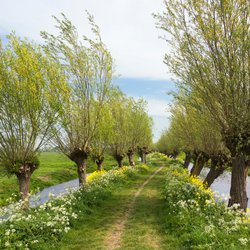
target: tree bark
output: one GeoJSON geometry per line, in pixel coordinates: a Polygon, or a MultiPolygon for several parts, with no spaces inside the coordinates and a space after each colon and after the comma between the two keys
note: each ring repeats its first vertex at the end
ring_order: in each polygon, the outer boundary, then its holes
{"type": "Polygon", "coordinates": [[[246,183],[248,172],[248,166],[245,160],[245,159],[244,155],[236,154],[236,156],[232,158],[232,171],[231,182],[230,197],[229,201],[228,206],[231,206],[236,203],[240,204],[240,208],[246,211],[248,200],[246,189],[246,183]]]}
{"type": "Polygon", "coordinates": [[[84,188],[86,185],[86,172],[87,164],[88,152],[87,152],[84,150],[79,149],[75,149],[70,155],[69,158],[76,163],[77,167],[78,176],[79,180],[79,186],[84,188]]]}
{"type": "Polygon", "coordinates": [[[129,150],[127,154],[129,161],[130,166],[135,166],[135,163],[133,159],[134,153],[132,150],[129,150]]]}
{"type": "Polygon", "coordinates": [[[176,159],[179,153],[177,150],[174,150],[172,154],[173,159],[176,159]]]}
{"type": "Polygon", "coordinates": [[[188,169],[188,167],[190,163],[192,158],[192,154],[189,152],[184,153],[186,154],[186,155],[183,166],[184,168],[188,169]]]}
{"type": "Polygon", "coordinates": [[[120,155],[115,155],[114,157],[118,164],[118,167],[121,168],[123,167],[123,162],[124,156],[120,155]]]}
{"type": "Polygon", "coordinates": [[[82,159],[78,159],[76,162],[77,166],[77,170],[79,179],[79,186],[81,187],[85,187],[86,183],[86,166],[87,168],[86,164],[87,166],[86,161],[88,159],[84,159],[84,158],[82,159]]]}
{"type": "Polygon", "coordinates": [[[147,163],[146,156],[149,152],[147,148],[148,147],[141,147],[143,148],[139,148],[138,151],[139,155],[141,159],[141,162],[145,164],[147,163]]]}
{"type": "Polygon", "coordinates": [[[100,157],[100,159],[99,157],[97,161],[96,159],[97,169],[97,171],[101,171],[102,170],[102,166],[104,159],[104,157],[100,157]]]}
{"type": "Polygon", "coordinates": [[[202,152],[200,153],[199,154],[191,171],[191,175],[194,176],[199,176],[203,168],[205,163],[208,161],[208,157],[202,152]]]}
{"type": "Polygon", "coordinates": [[[145,164],[146,164],[146,154],[143,152],[142,151],[140,155],[141,159],[141,162],[145,164]]]}
{"type": "Polygon", "coordinates": [[[141,159],[141,163],[146,164],[146,155],[145,151],[141,150],[140,149],[139,154],[141,159]]]}
{"type": "Polygon", "coordinates": [[[37,166],[29,164],[21,165],[17,173],[15,173],[17,177],[19,186],[19,190],[20,196],[23,202],[23,208],[28,208],[29,206],[29,196],[30,182],[31,176],[34,171],[37,167],[37,166]]]}
{"type": "Polygon", "coordinates": [[[211,162],[211,166],[209,171],[204,181],[202,182],[209,187],[210,187],[216,178],[217,178],[223,173],[226,168],[226,166],[219,163],[219,160],[214,159],[212,158],[211,162]]]}

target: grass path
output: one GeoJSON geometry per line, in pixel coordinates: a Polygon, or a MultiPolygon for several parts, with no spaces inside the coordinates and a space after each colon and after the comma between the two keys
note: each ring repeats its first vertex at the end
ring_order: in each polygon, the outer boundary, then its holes
{"type": "Polygon", "coordinates": [[[151,250],[155,249],[160,250],[168,250],[180,249],[177,245],[177,240],[166,233],[165,226],[165,217],[166,211],[163,198],[161,196],[161,191],[165,181],[164,168],[154,176],[143,189],[142,191],[135,201],[134,208],[130,215],[125,229],[123,233],[121,245],[119,249],[128,250],[151,250]]]}
{"type": "Polygon", "coordinates": [[[165,168],[154,167],[147,173],[142,175],[138,178],[129,182],[129,183],[118,186],[106,200],[102,201],[99,207],[95,207],[90,210],[88,215],[83,217],[76,221],[73,227],[69,232],[56,247],[56,249],[110,250],[115,249],[125,250],[130,249],[138,250],[161,249],[179,249],[176,245],[177,240],[166,234],[164,226],[164,215],[166,212],[164,206],[164,201],[161,197],[161,189],[165,182],[164,174],[165,168]]]}
{"type": "Polygon", "coordinates": [[[127,208],[125,212],[115,223],[111,228],[108,233],[104,242],[104,244],[108,250],[112,250],[120,248],[121,243],[121,239],[122,235],[124,232],[126,224],[131,213],[133,211],[135,202],[137,198],[141,193],[144,188],[155,175],[162,170],[163,167],[161,167],[154,172],[140,187],[133,197],[127,208]]]}

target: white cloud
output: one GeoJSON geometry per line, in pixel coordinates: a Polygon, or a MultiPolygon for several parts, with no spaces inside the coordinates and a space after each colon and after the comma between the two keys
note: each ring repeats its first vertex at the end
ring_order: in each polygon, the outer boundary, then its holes
{"type": "Polygon", "coordinates": [[[170,117],[169,107],[169,103],[166,101],[154,99],[146,99],[148,103],[148,111],[149,115],[154,116],[170,117]]]}
{"type": "Polygon", "coordinates": [[[39,33],[41,30],[54,31],[52,15],[58,16],[63,11],[72,21],[76,25],[80,32],[85,34],[89,32],[84,11],[86,9],[95,16],[96,23],[100,26],[103,39],[112,53],[116,61],[117,67],[117,73],[127,77],[138,77],[158,79],[169,79],[170,75],[166,73],[167,69],[163,62],[164,53],[166,50],[165,42],[159,39],[160,31],[155,28],[155,21],[151,14],[163,11],[163,0],[71,0],[45,0],[41,1],[35,0],[9,0],[2,3],[0,15],[0,22],[2,27],[8,31],[15,30],[21,35],[27,36],[37,40],[39,39],[39,33]]]}
{"type": "MultiPolygon", "coordinates": [[[[154,143],[158,141],[163,131],[169,127],[170,121],[169,117],[170,119],[171,114],[169,111],[170,105],[169,107],[169,102],[167,101],[155,99],[149,98],[151,97],[145,97],[144,95],[144,100],[146,100],[148,104],[147,107],[149,116],[151,116],[153,120],[153,141],[154,143]]],[[[134,96],[135,99],[138,99],[139,97],[134,96]]]]}
{"type": "Polygon", "coordinates": [[[159,139],[163,131],[167,129],[169,127],[170,123],[170,121],[168,117],[164,116],[152,116],[154,124],[153,125],[153,142],[157,142],[159,139]]]}

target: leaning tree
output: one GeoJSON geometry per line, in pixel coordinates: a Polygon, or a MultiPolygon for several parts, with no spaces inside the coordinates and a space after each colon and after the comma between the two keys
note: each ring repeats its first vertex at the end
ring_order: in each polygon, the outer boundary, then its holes
{"type": "Polygon", "coordinates": [[[250,114],[249,110],[250,102],[250,31],[249,27],[250,19],[250,14],[249,1],[245,0],[215,0],[211,1],[205,0],[170,0],[164,1],[166,11],[162,14],[155,15],[158,21],[158,26],[169,34],[165,38],[167,42],[172,48],[172,52],[168,53],[165,58],[165,62],[173,73],[178,77],[180,85],[184,86],[189,91],[195,91],[197,98],[200,99],[209,111],[214,122],[220,127],[221,135],[225,144],[231,153],[232,159],[232,174],[229,206],[239,202],[241,209],[246,209],[248,200],[246,190],[246,179],[248,171],[248,167],[250,151],[250,114]]]}
{"type": "Polygon", "coordinates": [[[102,41],[98,26],[95,24],[92,16],[88,14],[88,18],[93,32],[94,38],[90,39],[84,35],[83,39],[83,43],[80,39],[75,26],[62,13],[62,19],[55,18],[59,32],[58,36],[44,32],[40,33],[46,42],[45,48],[56,57],[67,75],[68,88],[70,89],[70,95],[68,95],[68,100],[61,104],[62,108],[59,121],[55,127],[53,141],[63,153],[76,163],[79,179],[79,186],[85,186],[86,180],[86,165],[87,159],[91,152],[92,141],[97,131],[98,131],[103,108],[108,97],[113,73],[113,61],[111,55],[102,41]]]}
{"type": "Polygon", "coordinates": [[[59,66],[55,61],[50,54],[44,52],[41,47],[27,40],[22,40],[14,34],[10,34],[8,44],[4,47],[0,42],[0,164],[1,170],[9,175],[13,174],[17,176],[21,198],[25,201],[25,205],[28,205],[28,197],[31,175],[39,167],[39,162],[37,154],[42,145],[44,145],[47,140],[52,127],[57,120],[60,110],[60,105],[64,100],[64,93],[68,93],[64,75],[59,66]]]}

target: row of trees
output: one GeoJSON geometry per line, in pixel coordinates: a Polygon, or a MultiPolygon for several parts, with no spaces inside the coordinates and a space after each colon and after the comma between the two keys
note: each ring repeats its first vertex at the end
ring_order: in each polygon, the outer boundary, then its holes
{"type": "Polygon", "coordinates": [[[17,176],[19,187],[23,200],[27,200],[31,175],[39,167],[38,153],[40,148],[49,143],[55,146],[77,165],[80,186],[84,186],[86,182],[86,162],[88,157],[92,156],[101,170],[105,154],[109,152],[114,156],[120,168],[124,157],[128,154],[130,163],[134,166],[133,155],[139,148],[142,153],[146,152],[152,140],[152,122],[146,111],[146,103],[142,100],[137,101],[127,97],[116,87],[112,85],[114,69],[112,56],[101,39],[98,26],[94,22],[93,17],[87,14],[92,30],[93,39],[84,36],[82,42],[74,25],[63,14],[61,20],[55,17],[56,26],[59,31],[58,35],[41,32],[44,42],[42,46],[24,39],[18,38],[14,33],[8,36],[10,42],[5,46],[0,43],[0,169],[9,175],[13,174],[17,176]]]}
{"type": "Polygon", "coordinates": [[[168,155],[175,157],[181,152],[185,153],[184,167],[187,169],[192,159],[194,164],[191,170],[191,175],[195,176],[199,176],[204,166],[209,162],[210,168],[208,173],[203,183],[206,184],[209,188],[216,178],[223,173],[226,168],[230,167],[231,161],[231,156],[230,151],[224,146],[218,126],[212,122],[212,120],[209,115],[205,110],[199,111],[186,103],[176,102],[172,110],[172,114],[170,128],[162,134],[156,146],[158,150],[168,155]]]}
{"type": "MultiPolygon", "coordinates": [[[[239,202],[241,209],[246,209],[247,205],[246,179],[248,170],[250,155],[250,114],[249,110],[250,100],[250,32],[249,28],[250,18],[249,2],[245,0],[215,0],[211,1],[203,0],[194,1],[184,0],[167,0],[165,4],[166,11],[162,14],[155,15],[158,21],[158,26],[167,33],[166,40],[173,50],[165,56],[165,62],[171,71],[178,79],[177,84],[179,88],[177,105],[172,123],[182,123],[173,126],[170,130],[174,130],[177,125],[177,134],[184,129],[185,145],[190,144],[184,149],[193,153],[198,160],[215,156],[212,162],[216,164],[219,155],[219,165],[224,165],[224,156],[232,170],[232,174],[229,206],[239,202]],[[204,152],[202,158],[200,152],[204,152]],[[193,140],[192,144],[188,143],[193,140]]],[[[198,170],[194,170],[197,175],[198,170]]]]}

